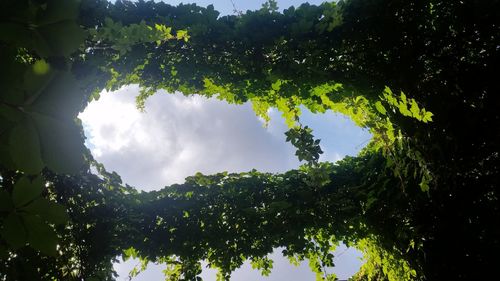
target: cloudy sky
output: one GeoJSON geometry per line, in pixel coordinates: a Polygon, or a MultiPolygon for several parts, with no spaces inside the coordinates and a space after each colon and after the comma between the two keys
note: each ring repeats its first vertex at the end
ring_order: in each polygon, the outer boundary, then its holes
{"type": "MultiPolygon", "coordinates": [[[[300,164],[294,155],[295,149],[285,141],[284,133],[287,129],[278,111],[271,110],[270,115],[272,120],[266,128],[254,114],[249,104],[241,105],[229,105],[218,100],[201,97],[187,97],[177,94],[157,93],[146,102],[146,113],[139,112],[135,106],[135,97],[138,93],[138,87],[132,85],[110,93],[103,92],[99,100],[91,103],[81,115],[87,139],[86,145],[90,148],[95,158],[105,165],[107,169],[119,172],[124,182],[143,190],[155,190],[171,184],[184,182],[184,178],[199,172],[210,174],[223,171],[236,172],[248,171],[252,169],[268,172],[281,172],[291,169],[297,168],[300,164]]],[[[321,161],[336,161],[347,155],[354,155],[370,140],[370,135],[356,126],[346,117],[330,113],[317,116],[304,110],[301,119],[302,123],[313,128],[315,136],[321,139],[322,148],[325,152],[321,157],[321,161]]],[[[269,278],[262,277],[247,264],[233,274],[232,281],[266,280],[270,281],[287,280],[316,280],[305,262],[297,268],[288,263],[277,250],[272,256],[275,260],[273,272],[269,278]]],[[[359,252],[342,246],[337,251],[334,271],[340,279],[347,279],[360,267],[359,252]]],[[[142,281],[163,280],[162,266],[152,265],[143,273],[133,280],[142,281]]],[[[213,3],[216,8],[224,14],[232,13],[233,9],[230,0],[200,0],[195,2],[203,6],[213,3]]],[[[120,276],[119,280],[126,280],[128,273],[137,262],[136,260],[114,265],[120,276]]],[[[238,10],[258,9],[264,0],[243,1],[234,0],[238,10]]],[[[300,0],[277,1],[281,8],[301,4],[300,0]]],[[[215,271],[205,270],[202,277],[206,280],[215,280],[215,271]]],[[[182,1],[167,1],[173,5],[182,1]]],[[[309,1],[315,5],[323,1],[309,1]]]]}
{"type": "MultiPolygon", "coordinates": [[[[241,172],[253,169],[269,172],[281,172],[298,167],[300,164],[294,155],[294,148],[285,141],[284,133],[287,129],[279,113],[275,110],[271,111],[271,123],[266,127],[254,114],[250,105],[230,105],[220,101],[197,96],[188,97],[178,94],[157,93],[146,102],[146,113],[139,112],[135,106],[135,97],[138,93],[138,86],[129,86],[110,93],[103,92],[99,100],[91,103],[80,116],[83,122],[87,138],[87,145],[97,160],[104,164],[108,170],[114,170],[120,174],[124,182],[143,190],[155,190],[174,183],[182,183],[184,178],[198,172],[209,174],[222,171],[241,172]]],[[[335,161],[347,155],[355,155],[370,137],[368,133],[353,125],[351,121],[345,117],[333,114],[314,115],[304,110],[301,121],[314,129],[314,134],[322,140],[322,147],[325,152],[321,157],[321,161],[335,161]]],[[[263,280],[275,281],[282,280],[315,280],[306,263],[295,269],[277,252],[272,256],[275,260],[275,267],[269,279],[262,277],[247,264],[241,269],[235,272],[232,280],[238,281],[263,280]]],[[[342,278],[346,278],[356,272],[360,264],[359,253],[341,246],[337,252],[336,268],[332,270],[342,278]]],[[[139,281],[154,280],[162,280],[162,266],[152,266],[146,272],[139,275],[135,280],[139,281]]],[[[124,280],[130,270],[137,262],[131,261],[115,266],[120,275],[120,280],[124,280]]],[[[207,269],[204,273],[204,280],[215,280],[215,272],[207,269]]]]}
{"type": "MultiPolygon", "coordinates": [[[[109,169],[117,171],[126,183],[143,190],[159,189],[167,185],[183,182],[185,177],[199,172],[210,174],[223,171],[240,172],[256,169],[269,172],[283,172],[297,167],[301,165],[294,155],[295,149],[290,143],[286,143],[284,133],[287,129],[279,112],[275,110],[270,110],[271,122],[267,127],[255,116],[250,104],[232,105],[213,99],[197,96],[186,97],[180,94],[168,94],[162,91],[147,100],[145,113],[138,111],[135,106],[135,97],[138,93],[138,86],[129,86],[112,93],[103,92],[99,100],[90,104],[80,116],[83,122],[87,138],[87,144],[95,157],[109,169]]],[[[325,152],[320,160],[333,162],[347,155],[355,155],[370,137],[367,133],[353,125],[348,118],[334,114],[314,115],[303,109],[302,122],[313,128],[315,136],[322,139],[322,147],[325,152]]]]}

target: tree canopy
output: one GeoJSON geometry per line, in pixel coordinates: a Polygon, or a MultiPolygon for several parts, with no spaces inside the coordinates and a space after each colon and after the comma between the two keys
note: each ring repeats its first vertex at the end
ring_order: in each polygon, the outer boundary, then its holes
{"type": "Polygon", "coordinates": [[[203,259],[219,271],[218,278],[224,280],[247,259],[266,276],[272,268],[272,261],[266,256],[279,246],[292,263],[306,259],[319,280],[335,280],[322,269],[333,265],[333,251],[340,241],[364,251],[366,262],[352,280],[473,280],[495,275],[500,248],[499,155],[500,131],[498,70],[500,63],[500,1],[456,1],[350,0],[292,7],[279,12],[271,0],[259,10],[221,18],[211,5],[205,8],[191,4],[174,6],[154,1],[56,0],[9,0],[0,2],[0,81],[3,86],[0,98],[0,280],[115,280],[112,264],[118,256],[140,258],[143,268],[150,262],[164,263],[167,280],[198,280],[203,259]],[[290,128],[285,137],[297,148],[297,157],[308,162],[299,169],[276,175],[254,171],[237,174],[195,175],[178,184],[152,192],[141,192],[121,182],[120,176],[97,163],[85,147],[83,129],[76,116],[104,89],[113,90],[131,83],[141,86],[136,105],[143,109],[145,100],[159,90],[218,98],[229,103],[251,102],[256,114],[268,121],[267,109],[278,107],[290,128]],[[369,129],[374,138],[357,157],[348,157],[336,163],[319,163],[320,143],[300,121],[300,105],[316,113],[331,111],[346,114],[359,126],[369,129]]]}

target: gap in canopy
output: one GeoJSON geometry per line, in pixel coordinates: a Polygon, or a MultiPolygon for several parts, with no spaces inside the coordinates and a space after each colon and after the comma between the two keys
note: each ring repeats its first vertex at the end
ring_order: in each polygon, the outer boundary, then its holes
{"type": "MultiPolygon", "coordinates": [[[[311,271],[307,260],[302,262],[297,266],[291,265],[287,258],[283,257],[281,253],[281,249],[277,248],[269,257],[274,261],[272,270],[269,276],[265,277],[261,275],[260,271],[253,269],[248,260],[239,268],[234,271],[231,276],[231,281],[284,281],[282,280],[312,281],[316,280],[315,274],[311,271]]],[[[355,248],[347,247],[343,244],[340,244],[334,254],[335,256],[334,261],[335,267],[326,269],[328,273],[335,273],[340,280],[346,280],[359,270],[362,264],[362,253],[355,248]]],[[[132,281],[141,281],[164,280],[162,271],[165,270],[165,265],[157,264],[149,264],[147,270],[138,274],[132,281]]],[[[123,263],[120,258],[121,263],[116,263],[114,267],[120,277],[118,280],[128,280],[126,277],[132,268],[140,263],[138,259],[131,259],[123,263]]],[[[206,268],[207,262],[202,262],[203,271],[200,276],[205,281],[216,281],[216,269],[206,268]]]]}
{"type": "MultiPolygon", "coordinates": [[[[211,174],[223,171],[234,172],[244,172],[253,169],[263,172],[282,172],[299,167],[300,163],[294,154],[296,150],[290,143],[286,143],[284,132],[288,130],[280,113],[275,109],[270,110],[271,121],[266,128],[254,113],[250,104],[232,105],[214,98],[158,93],[146,100],[146,112],[141,112],[136,108],[135,99],[139,92],[138,86],[130,85],[113,92],[102,92],[99,100],[91,102],[79,117],[82,121],[86,138],[86,144],[97,161],[102,162],[108,171],[116,171],[126,183],[144,191],[157,190],[167,185],[184,182],[184,178],[199,172],[211,174]]],[[[302,108],[301,123],[313,128],[315,137],[321,139],[321,147],[325,152],[319,160],[335,162],[347,155],[355,155],[371,140],[371,135],[366,131],[356,126],[349,118],[339,114],[313,114],[302,108]]],[[[275,253],[271,255],[275,261],[275,269],[268,280],[279,280],[287,274],[295,276],[304,276],[305,280],[314,280],[314,275],[305,261],[296,269],[281,254],[279,249],[275,249],[275,253]]],[[[346,279],[358,270],[361,264],[359,251],[341,245],[336,254],[347,251],[336,259],[336,267],[332,269],[342,279],[346,279]]],[[[162,265],[152,265],[134,280],[158,280],[162,278],[162,265]]],[[[236,271],[232,280],[246,280],[243,276],[254,276],[253,280],[259,280],[260,273],[251,269],[250,265],[246,263],[236,271]]],[[[116,263],[115,268],[119,274],[119,280],[123,279],[138,261],[131,260],[125,263],[116,263]]],[[[203,270],[204,280],[215,280],[215,273],[211,270],[203,270]]]]}
{"type": "MultiPolygon", "coordinates": [[[[103,92],[99,100],[91,102],[80,116],[83,124],[86,137],[86,144],[97,161],[101,162],[110,171],[115,171],[122,176],[123,181],[142,190],[157,190],[174,183],[183,183],[185,177],[193,175],[197,172],[212,174],[223,171],[234,172],[245,172],[254,169],[264,172],[282,172],[296,168],[301,164],[294,155],[295,149],[290,143],[286,143],[284,133],[288,129],[278,111],[270,110],[271,121],[266,129],[255,115],[250,104],[238,105],[231,105],[213,98],[208,99],[201,96],[184,96],[180,94],[167,94],[159,93],[149,98],[146,104],[146,112],[140,112],[135,105],[135,98],[138,93],[138,86],[132,85],[110,93],[103,92]]],[[[336,114],[313,114],[303,109],[302,123],[313,128],[315,136],[321,139],[321,146],[325,152],[321,157],[321,161],[336,161],[347,155],[356,155],[372,136],[366,131],[356,126],[346,117],[336,114]]]]}

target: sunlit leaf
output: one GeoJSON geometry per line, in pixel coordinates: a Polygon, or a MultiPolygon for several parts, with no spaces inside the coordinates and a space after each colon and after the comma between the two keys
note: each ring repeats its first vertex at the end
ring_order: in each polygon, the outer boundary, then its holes
{"type": "Polygon", "coordinates": [[[43,75],[47,73],[50,69],[50,65],[44,60],[43,59],[35,62],[35,63],[33,66],[33,72],[38,75],[43,75]]]}
{"type": "Polygon", "coordinates": [[[386,110],[385,108],[380,101],[377,101],[375,104],[376,110],[381,113],[381,114],[386,115],[386,110]]]}
{"type": "Polygon", "coordinates": [[[426,123],[429,122],[433,121],[432,119],[433,113],[428,111],[427,110],[424,114],[423,119],[422,117],[422,121],[426,123]]]}
{"type": "Polygon", "coordinates": [[[411,99],[411,106],[410,110],[411,112],[413,117],[420,121],[422,118],[420,113],[420,109],[417,103],[414,99],[411,99]]]}

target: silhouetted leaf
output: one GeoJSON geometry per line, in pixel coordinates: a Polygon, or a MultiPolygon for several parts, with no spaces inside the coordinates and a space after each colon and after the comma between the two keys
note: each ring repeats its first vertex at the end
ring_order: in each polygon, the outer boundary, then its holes
{"type": "Polygon", "coordinates": [[[27,240],[27,234],[24,226],[20,216],[15,213],[10,213],[4,221],[2,229],[0,233],[5,240],[12,248],[16,249],[24,246],[27,240]]]}
{"type": "Polygon", "coordinates": [[[44,166],[41,157],[40,144],[37,132],[32,121],[25,117],[25,120],[14,128],[10,133],[9,144],[11,157],[13,161],[17,166],[19,170],[26,172],[28,174],[36,174],[40,172],[44,166]]]}
{"type": "Polygon", "coordinates": [[[40,196],[42,192],[43,188],[43,182],[41,176],[37,176],[32,182],[28,177],[23,177],[18,180],[14,185],[13,192],[12,196],[14,205],[17,207],[21,207],[40,196]]]}
{"type": "Polygon", "coordinates": [[[40,217],[32,215],[26,215],[22,217],[25,224],[28,236],[28,242],[30,246],[38,250],[47,255],[55,256],[57,252],[56,248],[58,239],[56,234],[50,225],[43,221],[40,217]]]}
{"type": "Polygon", "coordinates": [[[57,119],[43,115],[34,113],[32,114],[40,135],[41,148],[43,161],[49,169],[59,173],[73,174],[79,172],[84,165],[83,156],[83,143],[81,134],[79,128],[74,124],[67,122],[63,122],[57,119]]]}

